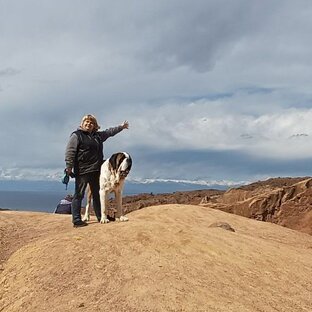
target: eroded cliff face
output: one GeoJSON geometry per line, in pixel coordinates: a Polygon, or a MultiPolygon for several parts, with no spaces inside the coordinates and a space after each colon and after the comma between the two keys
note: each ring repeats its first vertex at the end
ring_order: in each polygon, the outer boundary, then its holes
{"type": "Polygon", "coordinates": [[[279,184],[272,178],[266,182],[256,183],[249,186],[229,190],[223,194],[219,194],[210,196],[205,196],[199,205],[203,206],[213,208],[262,221],[272,222],[284,226],[307,233],[312,234],[312,179],[308,178],[300,181],[289,179],[279,184]]]}

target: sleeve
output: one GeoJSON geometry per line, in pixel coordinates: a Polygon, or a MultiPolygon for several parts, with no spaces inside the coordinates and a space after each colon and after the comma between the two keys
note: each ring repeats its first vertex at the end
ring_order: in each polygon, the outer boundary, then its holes
{"type": "Polygon", "coordinates": [[[99,131],[98,134],[99,134],[102,141],[103,142],[107,140],[108,138],[113,136],[117,134],[123,130],[123,126],[121,124],[120,126],[112,127],[107,129],[103,131],[99,131]]]}
{"type": "Polygon", "coordinates": [[[79,142],[77,134],[73,133],[70,137],[70,138],[67,145],[65,153],[65,158],[66,168],[73,168],[78,147],[78,144],[79,142]]]}

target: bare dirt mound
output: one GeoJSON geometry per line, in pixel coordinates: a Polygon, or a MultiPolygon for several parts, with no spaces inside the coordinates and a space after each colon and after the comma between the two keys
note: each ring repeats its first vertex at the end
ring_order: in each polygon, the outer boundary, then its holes
{"type": "Polygon", "coordinates": [[[203,198],[200,204],[203,206],[213,208],[251,218],[263,221],[271,222],[312,235],[312,178],[302,180],[301,178],[293,179],[287,179],[269,179],[271,180],[256,183],[243,187],[231,189],[221,195],[217,194],[203,198]]]}
{"type": "Polygon", "coordinates": [[[6,236],[5,240],[6,252],[1,255],[4,262],[0,280],[0,311],[138,311],[273,311],[311,311],[312,301],[312,236],[268,223],[260,222],[200,206],[184,205],[166,205],[151,207],[131,213],[129,222],[103,225],[91,222],[86,228],[72,229],[69,216],[34,213],[0,212],[0,228],[5,228],[6,236]],[[11,229],[15,232],[14,241],[19,240],[18,244],[10,240],[11,229]],[[228,224],[234,231],[218,226],[218,224],[228,224]],[[18,233],[23,233],[19,238],[18,233]]]}

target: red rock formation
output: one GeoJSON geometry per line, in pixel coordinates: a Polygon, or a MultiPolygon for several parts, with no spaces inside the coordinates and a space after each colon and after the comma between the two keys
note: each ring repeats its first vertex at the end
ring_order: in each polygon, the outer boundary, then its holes
{"type": "Polygon", "coordinates": [[[203,206],[217,209],[262,221],[272,222],[284,226],[307,233],[312,234],[312,179],[308,178],[300,181],[288,178],[287,183],[284,178],[284,183],[277,184],[277,179],[272,179],[260,183],[234,189],[231,189],[223,194],[209,198],[204,198],[200,204],[203,206]],[[292,181],[296,183],[291,184],[292,181]]]}

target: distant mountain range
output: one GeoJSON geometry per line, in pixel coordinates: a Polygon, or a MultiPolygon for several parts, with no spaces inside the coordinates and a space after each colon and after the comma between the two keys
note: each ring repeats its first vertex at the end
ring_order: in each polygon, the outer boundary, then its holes
{"type": "MultiPolygon", "coordinates": [[[[228,189],[229,187],[233,187],[250,183],[242,181],[238,182],[220,180],[222,181],[216,181],[194,180],[196,181],[184,180],[158,179],[149,179],[135,180],[127,179],[125,186],[124,194],[129,195],[144,193],[169,193],[177,191],[197,190],[210,188],[224,190],[228,189]]],[[[0,180],[0,191],[30,191],[57,192],[65,190],[65,185],[60,182],[62,181],[42,181],[20,180],[0,180]]],[[[74,188],[74,180],[71,180],[68,186],[68,193],[73,192],[74,188]]]]}

